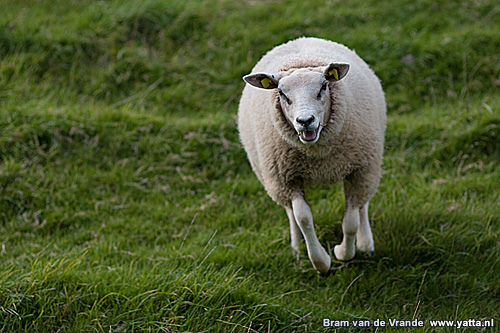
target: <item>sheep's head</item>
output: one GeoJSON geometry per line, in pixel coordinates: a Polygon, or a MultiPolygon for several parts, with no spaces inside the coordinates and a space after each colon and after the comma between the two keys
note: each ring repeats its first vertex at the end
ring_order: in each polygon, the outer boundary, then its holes
{"type": "Polygon", "coordinates": [[[322,128],[328,120],[329,111],[331,103],[330,98],[330,86],[331,82],[339,81],[346,75],[349,69],[349,64],[341,63],[333,63],[327,66],[321,67],[293,69],[287,72],[281,72],[273,74],[263,73],[252,74],[242,77],[246,82],[258,88],[265,89],[277,89],[279,93],[279,102],[286,118],[296,131],[301,142],[305,144],[310,144],[315,143],[319,140],[322,128]]]}

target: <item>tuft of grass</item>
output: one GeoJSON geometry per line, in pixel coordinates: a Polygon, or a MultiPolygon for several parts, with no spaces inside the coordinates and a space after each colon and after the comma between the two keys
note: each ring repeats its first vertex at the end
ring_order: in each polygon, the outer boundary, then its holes
{"type": "MultiPolygon", "coordinates": [[[[0,331],[73,332],[85,331],[224,332],[322,332],[322,319],[422,319],[426,325],[411,332],[452,331],[456,328],[431,329],[429,320],[494,319],[498,329],[500,251],[499,140],[500,11],[495,1],[350,1],[271,2],[218,0],[188,1],[3,1],[0,16],[0,318],[0,331]],[[368,62],[382,80],[389,108],[383,181],[370,206],[376,249],[375,257],[358,256],[349,263],[334,261],[330,277],[320,278],[312,268],[303,247],[298,261],[290,249],[288,223],[284,211],[270,200],[252,172],[239,141],[236,125],[236,111],[243,84],[241,79],[267,50],[283,42],[303,35],[320,37],[346,44],[368,62]]],[[[340,240],[344,198],[341,186],[318,186],[307,190],[319,239],[330,252],[340,240]]],[[[360,329],[352,327],[337,330],[356,333],[360,329]]]]}

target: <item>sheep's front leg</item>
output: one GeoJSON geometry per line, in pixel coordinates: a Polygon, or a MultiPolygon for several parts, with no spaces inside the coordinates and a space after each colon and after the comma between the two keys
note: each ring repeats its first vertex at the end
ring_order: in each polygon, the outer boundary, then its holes
{"type": "Polygon", "coordinates": [[[358,231],[356,235],[356,246],[358,250],[370,254],[368,255],[373,255],[374,251],[374,242],[369,220],[368,213],[368,207],[369,203],[367,201],[360,210],[360,225],[358,231]]]}
{"type": "Polygon", "coordinates": [[[297,255],[299,254],[299,243],[302,238],[302,234],[300,229],[296,222],[293,212],[293,211],[292,207],[286,206],[285,209],[290,222],[291,244],[292,248],[297,255]]]}
{"type": "Polygon", "coordinates": [[[352,259],[355,254],[355,239],[360,223],[359,208],[351,205],[346,202],[346,211],[344,217],[342,226],[343,234],[343,239],[340,245],[335,246],[334,251],[335,257],[339,260],[343,261],[352,259]]]}
{"type": "Polygon", "coordinates": [[[301,196],[297,196],[292,201],[293,216],[294,216],[297,223],[301,230],[305,240],[310,260],[317,271],[321,274],[326,275],[330,269],[331,259],[319,242],[315,233],[312,214],[310,209],[304,198],[301,196]]]}

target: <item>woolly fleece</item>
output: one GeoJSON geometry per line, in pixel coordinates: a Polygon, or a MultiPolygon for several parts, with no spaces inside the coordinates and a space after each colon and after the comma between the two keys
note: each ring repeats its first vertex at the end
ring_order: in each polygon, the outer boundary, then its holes
{"type": "Polygon", "coordinates": [[[329,120],[318,142],[312,145],[305,145],[299,141],[297,134],[282,112],[279,104],[277,91],[258,89],[247,84],[243,91],[239,106],[238,125],[240,137],[254,171],[272,199],[282,206],[290,207],[292,199],[297,195],[303,195],[305,186],[316,184],[332,184],[345,179],[346,203],[361,208],[375,193],[380,181],[386,119],[386,106],[383,91],[379,80],[368,66],[355,52],[340,44],[316,38],[300,38],[276,47],[263,56],[253,69],[252,73],[271,73],[284,72],[283,76],[289,75],[299,68],[326,66],[333,62],[350,63],[350,69],[346,77],[330,86],[331,107],[329,120]]]}

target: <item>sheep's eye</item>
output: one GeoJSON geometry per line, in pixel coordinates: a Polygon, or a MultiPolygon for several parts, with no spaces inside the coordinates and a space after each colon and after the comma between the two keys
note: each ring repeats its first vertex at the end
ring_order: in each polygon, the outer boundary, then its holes
{"type": "Polygon", "coordinates": [[[327,86],[328,82],[326,80],[321,87],[321,88],[317,96],[318,99],[320,99],[324,91],[326,91],[327,86]]]}
{"type": "Polygon", "coordinates": [[[280,90],[278,90],[279,93],[281,98],[288,104],[291,104],[291,100],[280,90]]]}

